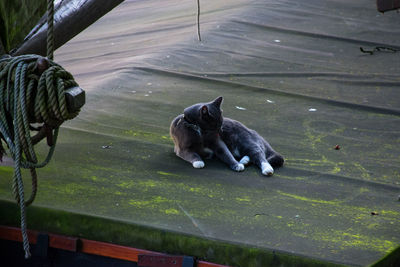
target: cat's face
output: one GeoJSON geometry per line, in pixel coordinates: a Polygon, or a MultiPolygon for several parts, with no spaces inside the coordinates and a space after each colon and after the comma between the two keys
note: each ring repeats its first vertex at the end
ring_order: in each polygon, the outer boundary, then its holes
{"type": "Polygon", "coordinates": [[[213,101],[202,106],[200,112],[200,116],[201,120],[199,121],[199,125],[203,130],[214,131],[220,132],[221,127],[223,122],[222,111],[220,107],[223,99],[221,96],[213,101]]]}
{"type": "Polygon", "coordinates": [[[221,106],[224,97],[219,97],[214,100],[208,103],[202,104],[197,104],[185,109],[185,116],[189,117],[190,119],[198,124],[202,130],[220,132],[223,121],[221,106]]]}

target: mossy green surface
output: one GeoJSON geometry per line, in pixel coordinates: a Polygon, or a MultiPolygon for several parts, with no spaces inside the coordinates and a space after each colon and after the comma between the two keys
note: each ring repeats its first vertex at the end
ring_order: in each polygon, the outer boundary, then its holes
{"type": "MultiPolygon", "coordinates": [[[[398,199],[400,180],[400,132],[398,72],[400,62],[393,54],[383,53],[373,57],[354,54],[354,42],[300,34],[272,28],[253,20],[273,17],[272,10],[265,2],[247,6],[241,0],[228,7],[220,1],[204,4],[204,22],[211,30],[202,44],[192,40],[188,28],[174,25],[190,25],[189,4],[168,5],[156,10],[151,6],[155,1],[126,2],[57,51],[56,60],[74,74],[75,78],[87,92],[87,102],[78,118],[63,124],[54,157],[49,165],[39,171],[39,190],[34,206],[29,211],[28,226],[44,230],[175,253],[192,255],[222,263],[243,266],[247,256],[249,266],[271,261],[271,251],[282,251],[285,255],[277,265],[296,265],[306,259],[305,265],[336,262],[348,265],[371,265],[400,245],[400,207],[398,199]],[[220,95],[224,96],[223,108],[225,116],[239,120],[265,137],[286,159],[285,165],[271,177],[262,176],[259,169],[250,165],[243,173],[235,173],[217,160],[206,160],[204,169],[198,170],[174,155],[172,141],[169,136],[169,124],[184,108],[198,102],[209,101],[220,95]],[[174,241],[160,240],[160,235],[174,236],[174,241]],[[150,30],[155,25],[163,30],[150,30]],[[78,224],[78,218],[86,218],[78,224]]],[[[331,9],[311,9],[311,3],[304,12],[312,12],[300,17],[314,27],[325,26],[321,31],[329,29],[339,36],[350,37],[349,28],[339,33],[330,28],[331,9]],[[309,17],[326,18],[321,24],[308,22],[309,17]]],[[[11,200],[12,167],[0,167],[0,199],[11,200]]],[[[360,16],[357,21],[377,21],[370,9],[355,14],[350,2],[345,2],[348,8],[341,11],[349,17],[360,16]]],[[[18,217],[14,210],[13,215],[0,218],[0,222],[18,225],[18,217]]],[[[42,142],[36,149],[42,158],[48,148],[42,142]]],[[[292,21],[290,25],[304,32],[303,25],[292,21]]],[[[29,176],[25,171],[24,180],[29,195],[29,176]]],[[[296,2],[297,10],[309,1],[296,2]]],[[[396,19],[385,14],[387,22],[396,19]]],[[[287,21],[267,20],[273,24],[287,21]]],[[[354,29],[365,29],[369,24],[354,29]]],[[[294,19],[297,13],[291,9],[294,19]]]]}
{"type": "MultiPolygon", "coordinates": [[[[210,247],[218,246],[221,241],[258,247],[254,255],[248,247],[242,251],[257,266],[258,253],[274,250],[281,251],[292,251],[301,258],[310,257],[330,262],[353,263],[354,255],[363,255],[356,262],[363,265],[371,263],[393,250],[399,243],[399,222],[400,212],[397,198],[398,190],[394,187],[363,178],[361,167],[351,168],[345,163],[339,165],[346,175],[338,175],[329,150],[321,160],[294,160],[289,157],[284,167],[277,170],[273,177],[267,178],[262,176],[257,168],[250,166],[242,173],[235,173],[216,160],[207,160],[205,169],[197,170],[174,155],[171,140],[162,137],[168,135],[168,124],[162,119],[159,127],[148,125],[141,126],[140,121],[136,126],[123,122],[121,118],[113,123],[122,125],[102,129],[102,134],[96,134],[96,127],[87,131],[78,130],[85,121],[83,113],[80,118],[68,123],[61,131],[55,155],[50,164],[39,171],[39,192],[35,204],[57,210],[103,217],[136,225],[144,225],[167,232],[173,231],[178,239],[179,233],[183,236],[192,235],[210,240],[210,247]],[[126,134],[123,124],[128,128],[144,129],[148,132],[152,131],[151,135],[136,135],[126,134]],[[370,213],[375,212],[379,214],[374,216],[370,213]]],[[[129,241],[132,237],[117,231],[110,231],[110,227],[97,218],[98,228],[104,228],[96,234],[92,233],[88,238],[130,245],[129,241]]],[[[11,199],[12,167],[1,167],[0,193],[2,198],[11,199]]],[[[48,214],[49,221],[42,229],[70,235],[74,226],[65,221],[51,221],[52,212],[48,214]]],[[[171,245],[164,249],[168,252],[201,256],[201,252],[193,252],[171,245]]],[[[44,215],[34,210],[28,213],[37,219],[28,218],[29,225],[36,228],[44,215]]],[[[226,261],[225,256],[215,256],[219,263],[228,263],[237,266],[245,266],[242,260],[226,261]]],[[[43,156],[48,148],[43,144],[38,147],[38,152],[43,156]]],[[[29,175],[25,173],[25,183],[29,194],[29,175]]],[[[311,152],[302,158],[315,158],[311,152]]],[[[304,146],[301,153],[307,153],[308,149],[304,146]]],[[[150,234],[146,243],[154,239],[150,234]]],[[[162,249],[157,246],[151,249],[158,250],[162,249]]],[[[105,118],[95,118],[92,122],[105,118]]]]}
{"type": "MultiPolygon", "coordinates": [[[[338,264],[326,262],[297,255],[292,255],[281,251],[267,250],[239,244],[229,243],[218,240],[212,240],[198,237],[150,227],[142,225],[138,225],[127,222],[112,220],[108,218],[91,216],[34,206],[27,209],[29,223],[32,228],[43,231],[106,242],[116,243],[128,246],[173,254],[181,254],[193,256],[199,259],[224,264],[235,266],[330,266],[342,266],[338,264]]],[[[12,225],[18,224],[19,211],[18,206],[7,201],[0,201],[0,208],[4,213],[5,218],[2,222],[3,224],[12,225]]]]}

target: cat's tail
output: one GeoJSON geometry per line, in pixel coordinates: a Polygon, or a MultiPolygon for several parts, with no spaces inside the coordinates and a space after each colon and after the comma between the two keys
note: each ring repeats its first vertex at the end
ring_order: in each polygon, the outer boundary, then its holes
{"type": "Polygon", "coordinates": [[[283,156],[278,153],[275,153],[273,154],[267,159],[270,164],[273,168],[281,167],[284,163],[284,159],[283,156]]]}

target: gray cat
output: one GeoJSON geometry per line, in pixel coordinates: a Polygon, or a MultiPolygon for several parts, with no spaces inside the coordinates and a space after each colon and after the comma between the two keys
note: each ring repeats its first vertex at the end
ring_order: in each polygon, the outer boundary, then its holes
{"type": "Polygon", "coordinates": [[[284,162],[284,158],[280,154],[273,150],[269,143],[262,138],[257,132],[248,128],[239,122],[228,118],[223,118],[222,114],[221,105],[224,97],[220,97],[208,103],[199,103],[184,109],[184,113],[176,117],[172,122],[170,128],[170,134],[173,139],[175,146],[174,150],[177,156],[191,163],[194,168],[203,168],[205,165],[202,158],[210,158],[214,155],[235,171],[243,171],[245,165],[251,162],[258,166],[262,171],[263,175],[271,176],[274,172],[274,168],[282,166],[284,162]]]}

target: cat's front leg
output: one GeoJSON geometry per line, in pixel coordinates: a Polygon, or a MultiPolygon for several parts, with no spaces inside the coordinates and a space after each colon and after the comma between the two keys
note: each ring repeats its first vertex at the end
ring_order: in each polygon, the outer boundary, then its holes
{"type": "Polygon", "coordinates": [[[203,168],[205,165],[204,161],[202,159],[196,152],[189,150],[178,150],[177,152],[176,150],[176,155],[187,161],[191,163],[194,168],[203,168]]]}
{"type": "Polygon", "coordinates": [[[236,160],[233,156],[224,142],[220,139],[216,142],[215,154],[218,158],[229,166],[232,170],[237,171],[239,172],[244,170],[244,168],[245,168],[243,164],[236,161],[236,160]]]}

